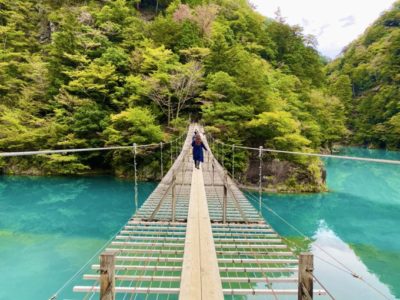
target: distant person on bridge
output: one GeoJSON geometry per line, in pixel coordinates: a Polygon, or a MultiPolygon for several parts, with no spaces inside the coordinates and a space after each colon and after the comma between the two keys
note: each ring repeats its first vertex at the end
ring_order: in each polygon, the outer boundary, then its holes
{"type": "Polygon", "coordinates": [[[194,134],[192,138],[192,142],[193,142],[198,134],[197,128],[194,132],[194,134]]]}
{"type": "Polygon", "coordinates": [[[197,133],[193,141],[192,140],[193,154],[193,159],[195,163],[195,166],[198,170],[199,168],[200,162],[204,162],[204,160],[203,149],[207,151],[208,151],[204,145],[199,134],[197,133]]]}

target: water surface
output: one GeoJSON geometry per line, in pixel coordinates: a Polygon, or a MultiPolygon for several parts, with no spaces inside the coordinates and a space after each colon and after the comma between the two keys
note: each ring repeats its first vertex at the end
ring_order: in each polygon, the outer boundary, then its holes
{"type": "MultiPolygon", "coordinates": [[[[0,283],[0,300],[48,299],[52,295],[118,231],[134,212],[133,195],[133,182],[106,177],[34,177],[2,176],[0,180],[0,258],[1,262],[0,283]]],[[[310,244],[302,241],[301,236],[264,208],[263,214],[278,232],[296,243],[291,245],[311,249],[315,255],[315,273],[337,299],[354,300],[385,299],[361,282],[342,270],[341,266],[325,254],[327,252],[382,292],[390,299],[400,299],[400,166],[361,162],[326,159],[329,193],[298,195],[264,195],[263,201],[314,241],[310,244]]],[[[349,155],[400,160],[400,153],[354,148],[346,148],[342,154],[349,155]]],[[[58,299],[79,299],[82,295],[72,293],[72,285],[82,283],[80,274],[78,280],[71,283],[59,295],[58,299]]],[[[140,204],[144,201],[154,188],[156,183],[139,183],[140,204]]]]}
{"type": "MultiPolygon", "coordinates": [[[[109,177],[87,177],[83,178],[65,177],[35,177],[3,176],[0,180],[0,251],[1,267],[0,278],[1,285],[0,292],[0,300],[48,299],[103,246],[106,241],[115,234],[134,212],[133,189],[133,182],[120,180],[109,177]]],[[[155,183],[139,183],[139,202],[143,202],[155,187],[155,183]]],[[[78,294],[72,294],[72,285],[80,282],[83,275],[79,275],[77,280],[68,285],[57,299],[79,299],[78,294]]]]}
{"type": "MultiPolygon", "coordinates": [[[[363,279],[381,291],[390,299],[400,299],[400,165],[393,165],[333,159],[326,159],[327,177],[329,193],[298,195],[278,195],[270,194],[264,195],[263,201],[281,216],[314,240],[310,246],[315,256],[316,274],[337,299],[367,300],[386,299],[381,295],[375,292],[361,281],[338,269],[343,267],[328,256],[332,255],[352,271],[362,276],[363,279]]],[[[344,155],[400,160],[400,153],[387,151],[356,148],[346,148],[340,153],[344,155]]],[[[275,229],[282,235],[301,242],[301,235],[287,225],[265,208],[263,214],[275,229]]]]}

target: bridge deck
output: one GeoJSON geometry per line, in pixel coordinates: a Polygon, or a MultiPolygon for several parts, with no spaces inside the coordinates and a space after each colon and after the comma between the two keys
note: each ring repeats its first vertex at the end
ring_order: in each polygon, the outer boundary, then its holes
{"type": "MultiPolygon", "coordinates": [[[[211,152],[207,153],[205,161],[200,170],[194,169],[191,159],[191,144],[194,126],[191,126],[181,153],[168,173],[142,206],[106,250],[116,252],[116,299],[125,299],[126,295],[133,299],[140,295],[158,298],[162,293],[169,299],[218,299],[258,295],[278,299],[283,296],[287,299],[297,299],[297,258],[273,229],[262,218],[231,179],[225,176],[224,169],[214,158],[211,152]],[[227,199],[226,222],[223,223],[224,182],[227,182],[227,199]],[[175,215],[173,213],[173,192],[176,196],[175,215]]],[[[74,287],[75,292],[99,292],[99,274],[86,274],[83,279],[90,281],[91,285],[74,287]]],[[[315,295],[325,295],[325,290],[315,290],[315,295]]],[[[93,264],[92,269],[98,271],[101,266],[93,264]]]]}

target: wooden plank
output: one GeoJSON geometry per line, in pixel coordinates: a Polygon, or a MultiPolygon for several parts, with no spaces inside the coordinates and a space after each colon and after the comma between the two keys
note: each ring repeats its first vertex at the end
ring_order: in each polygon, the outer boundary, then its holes
{"type": "Polygon", "coordinates": [[[180,289],[179,299],[187,299],[200,300],[202,296],[201,293],[200,258],[199,222],[198,217],[199,217],[198,213],[199,209],[198,200],[196,196],[196,192],[193,187],[193,184],[195,179],[193,171],[192,176],[192,183],[191,190],[186,231],[186,236],[181,278],[181,291],[180,289]]]}
{"type": "MultiPolygon", "coordinates": [[[[178,294],[179,292],[179,288],[150,288],[144,287],[146,288],[140,287],[116,287],[115,290],[116,293],[120,293],[139,294],[178,294]]],[[[75,286],[73,289],[74,292],[80,292],[84,293],[93,292],[99,292],[100,288],[97,286],[91,287],[93,286],[75,286]]]]}
{"type": "MultiPolygon", "coordinates": [[[[115,252],[117,264],[114,269],[119,273],[128,272],[124,275],[118,274],[114,276],[118,283],[115,289],[115,293],[178,294],[180,299],[201,300],[205,299],[220,300],[226,295],[246,296],[251,295],[297,295],[298,275],[297,260],[270,225],[265,222],[232,180],[228,176],[226,201],[223,201],[224,193],[223,187],[225,170],[222,165],[214,161],[212,153],[208,152],[201,170],[194,169],[189,152],[194,127],[192,124],[182,151],[162,181],[124,228],[109,245],[107,249],[115,252]],[[122,287],[124,281],[128,281],[154,283],[153,287],[122,287]],[[161,288],[163,282],[180,282],[180,288],[161,288]],[[222,289],[222,283],[231,283],[234,289],[222,289]],[[240,283],[254,284],[247,289],[240,289],[240,283]],[[271,290],[270,283],[279,283],[278,289],[271,290]],[[176,176],[176,190],[172,194],[174,178],[176,176]],[[167,276],[163,276],[164,272],[172,272],[167,276]],[[230,277],[232,273],[237,273],[237,277],[230,277]],[[210,186],[211,181],[216,184],[210,186]],[[279,276],[267,274],[274,273],[279,276]]],[[[100,291],[100,286],[76,286],[73,291],[100,291]]],[[[100,274],[84,275],[85,280],[99,280],[100,274]]],[[[324,295],[324,290],[314,290],[315,294],[324,295]]],[[[92,265],[92,270],[99,270],[101,265],[92,265]]]]}
{"type": "Polygon", "coordinates": [[[195,181],[192,185],[195,189],[196,193],[199,198],[199,210],[200,240],[202,283],[202,299],[211,300],[224,299],[222,288],[222,284],[218,267],[218,263],[213,236],[206,195],[202,170],[202,167],[200,170],[196,170],[193,172],[195,181]]]}
{"type": "MultiPolygon", "coordinates": [[[[121,275],[115,275],[115,280],[123,281],[148,282],[176,282],[180,281],[181,278],[178,276],[141,276],[121,275]]],[[[84,280],[99,280],[100,276],[101,275],[93,274],[85,274],[83,277],[84,280]]],[[[248,281],[247,277],[246,280],[248,281]]],[[[296,280],[297,282],[297,277],[296,280]]]]}
{"type": "Polygon", "coordinates": [[[188,222],[184,252],[184,259],[182,269],[181,289],[179,299],[208,300],[218,300],[223,299],[222,285],[219,273],[218,264],[212,232],[205,191],[203,175],[201,170],[194,170],[192,174],[192,184],[190,201],[189,206],[188,222]]]}
{"type": "MultiPolygon", "coordinates": [[[[150,271],[154,272],[161,271],[168,271],[175,272],[181,271],[182,268],[179,266],[164,266],[150,265],[152,266],[144,265],[132,265],[128,264],[130,265],[115,265],[115,270],[119,270],[117,271],[123,270],[128,271],[126,270],[139,271],[137,270],[144,271],[150,271]]],[[[100,270],[100,265],[96,264],[91,266],[92,270],[100,270]]]]}
{"type": "MultiPolygon", "coordinates": [[[[242,296],[251,295],[297,295],[297,290],[293,289],[236,289],[223,289],[223,293],[226,295],[244,295],[242,296]]],[[[116,287],[115,289],[116,293],[145,294],[179,294],[179,288],[157,288],[125,287],[116,287]]],[[[80,292],[84,293],[93,292],[99,292],[100,287],[96,286],[75,286],[73,289],[74,292],[80,292]]],[[[314,294],[321,295],[327,295],[325,290],[317,289],[319,290],[314,290],[314,294]]],[[[192,298],[189,299],[192,300],[192,298]]]]}

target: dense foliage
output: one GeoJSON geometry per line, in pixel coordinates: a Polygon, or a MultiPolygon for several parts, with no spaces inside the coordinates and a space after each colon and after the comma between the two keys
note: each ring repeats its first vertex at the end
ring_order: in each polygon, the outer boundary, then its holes
{"type": "MultiPolygon", "coordinates": [[[[315,49],[313,38],[303,35],[301,28],[288,26],[279,15],[276,20],[266,19],[255,12],[245,0],[108,0],[98,1],[18,0],[12,1],[0,0],[0,150],[62,149],[159,142],[169,138],[169,129],[191,115],[208,125],[207,130],[223,140],[240,144],[309,152],[330,148],[346,134],[344,107],[337,97],[350,97],[327,87],[321,58],[315,49]]],[[[109,155],[95,153],[90,155],[54,155],[24,160],[24,168],[56,173],[80,173],[99,166],[123,173],[127,167],[119,152],[109,155]]],[[[284,180],[309,182],[313,189],[322,185],[320,168],[317,160],[307,160],[296,157],[278,157],[290,163],[292,174],[284,180]]],[[[238,154],[242,159],[242,171],[249,165],[249,154],[238,154]]],[[[335,86],[349,84],[341,76],[335,86]]],[[[2,164],[10,169],[12,160],[2,164]]],[[[270,162],[277,157],[268,156],[270,162]]]]}
{"type": "Polygon", "coordinates": [[[400,149],[400,29],[400,1],[394,2],[393,9],[386,12],[357,40],[347,47],[341,57],[329,65],[328,70],[332,93],[342,99],[346,107],[349,128],[352,132],[354,142],[368,146],[400,149]]]}

